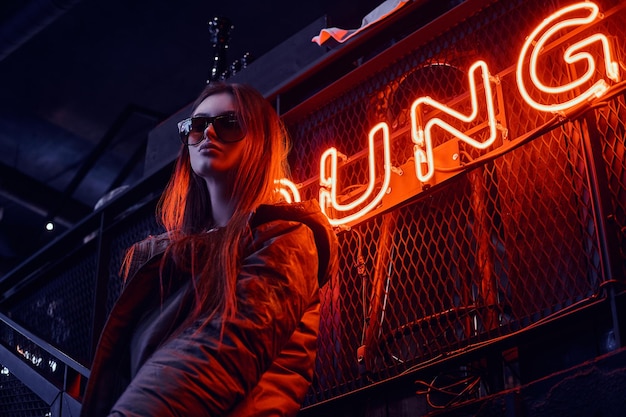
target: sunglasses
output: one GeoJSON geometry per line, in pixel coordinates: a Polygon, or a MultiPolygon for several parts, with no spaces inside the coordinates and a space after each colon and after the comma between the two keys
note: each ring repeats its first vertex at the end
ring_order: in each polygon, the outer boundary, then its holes
{"type": "Polygon", "coordinates": [[[226,143],[230,143],[240,141],[245,137],[245,133],[239,121],[235,112],[229,112],[224,114],[209,117],[199,116],[188,118],[178,123],[179,134],[182,142],[186,145],[195,146],[205,139],[205,132],[209,125],[212,125],[219,141],[226,143]]]}

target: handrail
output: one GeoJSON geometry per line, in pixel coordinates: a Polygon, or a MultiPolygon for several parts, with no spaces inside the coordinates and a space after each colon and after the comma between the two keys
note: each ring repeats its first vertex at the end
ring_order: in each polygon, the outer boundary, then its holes
{"type": "Polygon", "coordinates": [[[76,371],[87,378],[90,376],[90,370],[86,367],[75,360],[49,343],[34,334],[9,318],[0,312],[0,321],[4,322],[5,324],[19,333],[65,365],[70,368],[76,371]]]}

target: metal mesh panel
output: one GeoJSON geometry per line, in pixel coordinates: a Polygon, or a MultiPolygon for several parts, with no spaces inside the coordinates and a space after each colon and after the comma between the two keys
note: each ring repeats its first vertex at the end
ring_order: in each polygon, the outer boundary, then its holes
{"type": "MultiPolygon", "coordinates": [[[[512,296],[510,301],[514,317],[541,317],[579,298],[591,296],[599,284],[598,250],[595,246],[596,231],[591,217],[587,187],[581,174],[580,146],[572,142],[572,136],[558,131],[553,131],[516,152],[502,158],[497,164],[502,167],[499,173],[498,200],[502,207],[504,228],[503,242],[508,253],[509,263],[508,280],[512,296]],[[526,161],[535,161],[530,167],[526,161]]],[[[576,127],[568,124],[567,128],[576,131],[576,127]]]]}
{"type": "Polygon", "coordinates": [[[50,415],[50,407],[35,394],[25,386],[5,367],[0,364],[0,414],[4,417],[42,417],[50,415]]]}
{"type": "MultiPolygon", "coordinates": [[[[607,175],[607,181],[611,196],[611,211],[615,216],[609,222],[610,226],[621,232],[618,236],[618,243],[621,259],[626,259],[626,151],[626,101],[623,95],[608,103],[606,107],[599,109],[594,114],[597,119],[597,128],[603,140],[603,154],[607,175]]],[[[626,266],[622,264],[621,277],[626,276],[626,266]]]]}
{"type": "Polygon", "coordinates": [[[11,308],[8,314],[11,318],[79,362],[87,366],[90,362],[91,332],[92,323],[96,268],[97,259],[91,245],[86,245],[80,252],[71,257],[71,264],[64,264],[47,273],[49,279],[36,291],[23,298],[20,302],[11,308]]]}
{"type": "Polygon", "coordinates": [[[162,228],[157,224],[154,212],[154,204],[148,204],[116,226],[116,230],[110,243],[110,250],[111,254],[108,266],[109,277],[106,308],[107,316],[120,294],[123,282],[120,272],[123,260],[127,250],[135,243],[146,238],[150,234],[156,235],[163,232],[162,228]]]}
{"type": "MultiPolygon", "coordinates": [[[[345,202],[364,192],[370,170],[366,149],[369,129],[381,120],[390,124],[391,164],[399,168],[414,156],[410,132],[412,100],[427,95],[466,114],[472,112],[466,92],[468,67],[479,58],[487,61],[491,75],[497,76],[496,106],[502,134],[488,149],[480,150],[461,142],[454,144],[460,167],[440,171],[434,188],[426,184],[418,195],[385,210],[385,199],[375,216],[340,231],[340,273],[322,291],[322,318],[316,378],[307,398],[307,405],[326,400],[369,384],[394,377],[426,362],[515,333],[598,295],[605,281],[595,202],[592,194],[586,143],[601,142],[613,216],[620,253],[616,262],[625,268],[624,227],[626,221],[625,112],[623,95],[611,98],[610,102],[566,123],[555,123],[555,115],[531,108],[519,94],[514,70],[524,38],[550,13],[571,3],[555,1],[497,2],[396,61],[387,63],[345,94],[331,98],[312,113],[290,121],[289,129],[294,139],[293,172],[303,199],[318,199],[319,160],[324,150],[332,146],[346,156],[339,174],[347,180],[340,192],[345,202]],[[528,138],[523,145],[507,152],[497,152],[517,138],[528,138]],[[494,156],[484,163],[472,164],[478,157],[491,152],[494,156]]],[[[543,61],[539,77],[554,85],[562,85],[577,77],[582,68],[567,69],[558,58],[568,45],[564,43],[543,61]]],[[[622,8],[593,27],[612,35],[618,51],[624,52],[626,14],[622,8]]],[[[449,144],[452,136],[441,129],[433,132],[433,148],[449,144]]],[[[375,172],[383,171],[380,145],[376,150],[375,172]]],[[[618,2],[600,2],[600,9],[607,11],[618,2]]],[[[466,128],[480,133],[480,121],[466,128]]]]}

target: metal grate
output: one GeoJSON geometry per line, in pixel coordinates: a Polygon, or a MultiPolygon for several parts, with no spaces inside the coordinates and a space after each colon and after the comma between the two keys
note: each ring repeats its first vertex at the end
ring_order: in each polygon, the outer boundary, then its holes
{"type": "Polygon", "coordinates": [[[0,414],[4,417],[45,417],[50,415],[50,407],[35,394],[30,390],[5,367],[0,364],[0,414]]]}
{"type": "MultiPolygon", "coordinates": [[[[617,243],[621,259],[626,259],[626,137],[626,100],[623,95],[610,102],[604,107],[597,110],[594,114],[599,135],[602,139],[602,152],[606,168],[607,182],[611,197],[610,206],[613,216],[608,223],[608,227],[619,231],[617,243]]],[[[626,276],[626,267],[621,270],[621,277],[626,276]]]]}
{"type": "Polygon", "coordinates": [[[149,235],[155,235],[163,232],[162,228],[157,224],[154,212],[155,209],[154,204],[148,204],[139,211],[134,213],[121,224],[117,226],[110,243],[110,251],[111,255],[108,265],[108,285],[106,309],[107,316],[111,310],[121,291],[123,283],[120,272],[120,268],[127,250],[135,243],[146,238],[149,235]]]}
{"type": "MultiPolygon", "coordinates": [[[[452,145],[461,166],[436,171],[434,184],[427,184],[413,197],[386,207],[384,198],[373,217],[339,230],[341,273],[322,290],[322,321],[316,379],[307,399],[307,405],[325,401],[372,383],[393,378],[429,361],[518,332],[599,295],[607,279],[594,193],[604,192],[591,186],[588,143],[602,143],[601,170],[606,170],[611,218],[607,234],[617,238],[609,243],[620,248],[615,261],[623,279],[625,270],[624,233],[626,203],[625,112],[623,92],[588,112],[565,122],[546,112],[535,110],[524,102],[517,89],[515,67],[524,39],[542,19],[570,2],[517,1],[497,2],[399,59],[387,63],[356,86],[318,106],[310,114],[289,120],[289,129],[295,141],[294,172],[303,199],[318,199],[321,152],[332,146],[347,156],[338,174],[349,181],[342,185],[340,198],[349,201],[363,192],[368,181],[367,137],[370,128],[382,120],[390,124],[391,165],[402,168],[414,157],[410,130],[410,102],[425,94],[466,114],[472,112],[467,93],[467,72],[473,62],[482,58],[497,78],[494,89],[501,134],[491,147],[481,151],[460,141],[452,145]],[[523,144],[512,151],[499,152],[517,139],[523,144]],[[481,163],[473,162],[485,154],[494,155],[481,163]]],[[[626,12],[616,1],[597,2],[606,17],[593,28],[609,34],[624,66],[626,12]]],[[[562,85],[577,76],[564,70],[563,62],[551,57],[539,75],[547,84],[562,85]]],[[[439,129],[433,135],[433,148],[450,144],[452,136],[439,129]]],[[[376,149],[376,173],[383,172],[381,146],[376,149]]],[[[566,40],[554,47],[556,57],[569,45],[566,40]]],[[[479,122],[466,127],[481,136],[479,122]]]]}
{"type": "Polygon", "coordinates": [[[87,366],[90,364],[91,335],[97,259],[92,246],[87,245],[77,253],[65,260],[63,264],[47,273],[48,280],[35,291],[31,293],[10,309],[7,315],[17,322],[79,362],[87,366]]]}

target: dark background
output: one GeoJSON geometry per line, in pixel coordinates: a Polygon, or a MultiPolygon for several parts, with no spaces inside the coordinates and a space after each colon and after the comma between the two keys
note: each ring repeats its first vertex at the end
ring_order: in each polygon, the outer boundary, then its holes
{"type": "Polygon", "coordinates": [[[349,29],[359,27],[363,16],[383,2],[378,0],[265,1],[69,0],[3,0],[0,5],[0,276],[11,270],[30,255],[88,215],[101,197],[120,186],[134,184],[143,177],[147,135],[161,121],[191,102],[205,85],[213,60],[208,23],[215,17],[227,17],[233,25],[227,58],[229,63],[249,53],[253,59],[260,57],[322,16],[326,16],[328,25],[349,29]],[[55,230],[47,231],[44,225],[51,219],[55,220],[55,230]]]}

